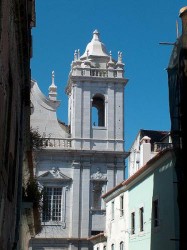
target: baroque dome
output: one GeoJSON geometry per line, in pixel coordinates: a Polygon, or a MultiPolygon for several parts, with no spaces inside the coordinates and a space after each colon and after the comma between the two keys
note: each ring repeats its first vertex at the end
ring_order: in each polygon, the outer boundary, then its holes
{"type": "Polygon", "coordinates": [[[107,51],[105,45],[100,41],[99,34],[99,33],[96,29],[93,33],[93,37],[90,43],[89,42],[84,53],[80,58],[80,59],[84,59],[88,57],[89,56],[107,57],[109,57],[109,53],[107,51]]]}

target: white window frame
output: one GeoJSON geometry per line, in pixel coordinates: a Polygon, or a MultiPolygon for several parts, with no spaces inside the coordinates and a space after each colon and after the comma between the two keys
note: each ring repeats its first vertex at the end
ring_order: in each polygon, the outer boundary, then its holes
{"type": "MultiPolygon", "coordinates": [[[[49,200],[50,206],[50,211],[49,220],[43,218],[45,217],[43,216],[47,217],[47,215],[44,215],[44,211],[42,211],[42,222],[45,223],[56,222],[54,223],[62,222],[62,218],[63,200],[63,187],[53,186],[46,186],[45,185],[44,190],[46,189],[51,190],[50,201],[49,200]],[[55,188],[57,192],[58,191],[61,191],[60,198],[60,200],[56,200],[56,198],[59,199],[58,194],[55,194],[55,188]],[[57,219],[53,219],[54,217],[58,217],[57,219]],[[57,213],[60,213],[60,215],[57,215],[57,213]],[[60,209],[60,212],[57,211],[60,209]]],[[[47,196],[49,196],[48,193],[47,196]]]]}

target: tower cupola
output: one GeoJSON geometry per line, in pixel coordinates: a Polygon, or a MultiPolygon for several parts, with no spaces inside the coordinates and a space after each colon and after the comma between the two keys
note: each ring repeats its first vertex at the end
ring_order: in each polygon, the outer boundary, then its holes
{"type": "Polygon", "coordinates": [[[124,132],[123,125],[124,121],[123,117],[124,103],[124,88],[128,81],[128,80],[124,78],[124,65],[122,61],[122,52],[118,52],[118,59],[114,60],[112,57],[112,52],[108,53],[106,47],[101,41],[99,36],[99,32],[95,30],[91,41],[87,45],[84,54],[80,57],[78,51],[75,51],[74,55],[74,59],[71,65],[71,69],[66,90],[69,99],[68,112],[68,126],[69,124],[72,140],[71,139],[72,145],[75,149],[96,150],[108,151],[113,150],[122,152],[124,147],[124,132]]]}
{"type": "Polygon", "coordinates": [[[96,29],[93,33],[93,37],[91,41],[86,47],[86,49],[84,53],[81,57],[80,59],[82,60],[87,58],[87,52],[89,52],[89,56],[94,56],[105,57],[109,58],[109,55],[105,46],[100,40],[100,35],[98,31],[96,29]]]}

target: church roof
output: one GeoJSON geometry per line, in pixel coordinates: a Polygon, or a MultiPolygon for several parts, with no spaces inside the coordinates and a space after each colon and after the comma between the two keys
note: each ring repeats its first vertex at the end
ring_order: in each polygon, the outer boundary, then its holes
{"type": "Polygon", "coordinates": [[[84,59],[88,57],[86,56],[94,56],[105,57],[109,57],[109,53],[108,53],[106,48],[104,44],[100,41],[99,34],[99,33],[96,29],[93,33],[93,37],[91,41],[86,47],[86,49],[84,53],[80,58],[80,59],[84,59]]]}

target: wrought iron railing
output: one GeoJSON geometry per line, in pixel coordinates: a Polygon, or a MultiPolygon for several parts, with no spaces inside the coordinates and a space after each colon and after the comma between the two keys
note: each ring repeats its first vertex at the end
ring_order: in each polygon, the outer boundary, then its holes
{"type": "Polygon", "coordinates": [[[164,150],[164,149],[173,148],[173,144],[171,143],[156,142],[154,144],[154,152],[158,152],[164,150]]]}

